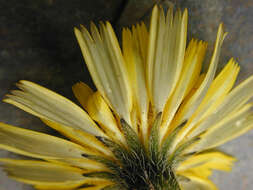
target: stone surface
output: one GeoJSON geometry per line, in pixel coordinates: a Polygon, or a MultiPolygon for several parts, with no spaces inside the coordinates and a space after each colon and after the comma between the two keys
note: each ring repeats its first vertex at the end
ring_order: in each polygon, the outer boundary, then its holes
{"type": "MultiPolygon", "coordinates": [[[[91,79],[85,66],[80,51],[73,33],[73,27],[82,24],[88,26],[90,21],[109,20],[114,23],[127,25],[148,15],[150,10],[149,3],[153,4],[154,1],[144,0],[130,0],[132,4],[121,14],[124,9],[125,0],[95,0],[91,1],[79,0],[66,1],[56,0],[25,0],[21,1],[17,0],[0,0],[0,98],[3,98],[7,91],[14,88],[14,83],[21,79],[31,80],[47,87],[75,101],[71,91],[71,86],[78,81],[83,81],[92,85],[91,79]],[[134,14],[128,14],[132,12],[139,12],[134,14]],[[138,3],[135,7],[134,1],[138,3]]],[[[229,34],[224,43],[220,62],[219,69],[223,67],[230,57],[235,57],[241,66],[241,70],[238,81],[241,81],[253,73],[253,0],[181,0],[163,1],[158,1],[164,4],[175,4],[175,7],[183,8],[187,7],[189,11],[189,19],[188,40],[192,37],[198,38],[209,42],[209,54],[211,52],[219,23],[224,22],[225,27],[229,34]]],[[[223,146],[222,149],[231,154],[235,155],[239,160],[230,174],[218,172],[212,177],[221,190],[246,190],[253,189],[253,165],[252,161],[253,151],[253,133],[251,132],[223,146]]],[[[44,125],[36,118],[18,109],[4,103],[0,103],[0,121],[27,128],[52,134],[57,134],[44,125]]],[[[24,185],[7,178],[4,172],[0,171],[0,190],[33,190],[30,186],[24,185]]],[[[16,157],[16,155],[0,150],[0,157],[16,157]]],[[[208,64],[208,57],[206,60],[206,67],[208,64]]]]}

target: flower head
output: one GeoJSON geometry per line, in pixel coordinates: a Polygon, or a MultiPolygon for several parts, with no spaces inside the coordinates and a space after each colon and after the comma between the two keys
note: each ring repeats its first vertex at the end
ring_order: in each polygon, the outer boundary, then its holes
{"type": "Polygon", "coordinates": [[[80,190],[111,189],[140,190],[167,190],[216,189],[215,185],[208,179],[213,170],[229,171],[235,159],[228,155],[219,151],[216,147],[245,133],[253,127],[252,103],[246,103],[253,95],[253,75],[233,89],[240,68],[234,59],[230,59],[222,71],[215,77],[216,70],[223,41],[226,35],[223,30],[222,23],[219,27],[214,49],[207,72],[201,74],[201,69],[208,43],[193,38],[186,47],[187,25],[187,9],[183,12],[177,11],[174,15],[172,8],[168,10],[167,15],[156,5],[153,9],[149,31],[144,23],[138,24],[130,29],[124,27],[122,37],[122,51],[110,23],[101,23],[99,29],[91,22],[90,34],[85,27],[75,28],[75,33],[87,65],[97,89],[95,92],[85,84],[81,82],[73,86],[73,91],[84,110],[69,100],[45,88],[31,82],[22,80],[17,85],[20,90],[13,90],[3,101],[12,104],[38,117],[46,124],[66,136],[69,140],[0,123],[0,148],[19,154],[33,158],[35,160],[16,160],[5,158],[0,158],[0,163],[9,176],[19,181],[33,185],[36,189],[45,190],[64,190],[71,189],[80,190]]]}

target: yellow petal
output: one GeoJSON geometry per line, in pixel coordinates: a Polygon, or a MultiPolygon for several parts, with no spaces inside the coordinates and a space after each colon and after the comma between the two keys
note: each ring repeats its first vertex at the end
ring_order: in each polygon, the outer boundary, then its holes
{"type": "Polygon", "coordinates": [[[81,146],[69,141],[60,138],[37,132],[29,130],[16,127],[2,123],[0,123],[0,149],[4,149],[15,153],[20,154],[27,156],[36,158],[49,160],[53,162],[63,162],[72,165],[84,168],[87,170],[95,170],[93,169],[102,170],[106,170],[106,168],[101,164],[83,157],[82,154],[89,154],[93,155],[98,153],[90,149],[81,146]]]}
{"type": "Polygon", "coordinates": [[[110,106],[119,116],[123,118],[129,123],[131,122],[130,117],[130,112],[132,108],[132,98],[130,85],[128,79],[127,72],[125,66],[124,61],[118,42],[111,26],[107,21],[106,25],[102,24],[100,26],[100,33],[97,29],[94,24],[91,24],[91,28],[92,38],[88,31],[82,26],[81,31],[75,28],[75,33],[83,54],[85,60],[94,82],[97,88],[106,101],[110,106]]]}
{"type": "Polygon", "coordinates": [[[189,181],[181,182],[180,185],[182,189],[183,190],[218,190],[217,188],[210,180],[201,178],[193,175],[191,174],[190,174],[183,175],[189,179],[191,180],[189,181]]]}
{"type": "Polygon", "coordinates": [[[223,30],[223,26],[222,23],[219,27],[216,40],[214,51],[212,56],[209,68],[207,73],[203,81],[195,93],[187,102],[181,110],[180,110],[182,117],[181,121],[182,121],[189,118],[194,112],[200,104],[204,97],[215,75],[215,73],[219,59],[221,48],[223,41],[226,35],[223,30]]]}
{"type": "Polygon", "coordinates": [[[0,136],[1,134],[0,142],[0,146],[5,149],[26,155],[26,156],[30,156],[38,158],[53,159],[76,158],[82,158],[82,154],[91,154],[92,151],[87,150],[80,146],[76,144],[66,140],[56,137],[41,133],[29,130],[16,127],[2,123],[0,123],[0,136]]]}
{"type": "Polygon", "coordinates": [[[144,23],[142,21],[141,24],[137,24],[137,34],[139,41],[139,46],[141,54],[142,60],[143,58],[144,67],[146,66],[147,52],[149,36],[147,29],[144,23]]]}
{"type": "MultiPolygon", "coordinates": [[[[172,120],[174,117],[178,109],[181,104],[183,99],[191,89],[196,81],[196,79],[199,74],[207,44],[200,41],[192,40],[189,45],[186,52],[184,63],[181,76],[176,87],[174,92],[173,93],[166,104],[163,114],[163,123],[161,129],[161,138],[163,138],[165,134],[173,130],[176,126],[170,125],[172,120]]],[[[178,125],[179,123],[175,124],[178,125]]]]}
{"type": "Polygon", "coordinates": [[[82,130],[94,135],[99,136],[104,136],[103,132],[96,125],[90,118],[87,113],[78,106],[69,100],[43,87],[31,82],[27,81],[20,81],[18,87],[24,91],[12,91],[13,95],[7,95],[8,98],[4,99],[3,101],[14,105],[30,113],[43,119],[62,124],[63,125],[72,127],[76,129],[82,130]]]}
{"type": "Polygon", "coordinates": [[[105,155],[111,157],[113,156],[111,151],[106,147],[105,147],[103,143],[101,142],[94,136],[81,130],[76,129],[62,125],[58,123],[55,123],[45,119],[42,119],[43,122],[47,125],[56,130],[62,134],[78,144],[79,144],[88,149],[92,149],[93,153],[97,155],[105,155]]]}
{"type": "Polygon", "coordinates": [[[9,176],[14,179],[21,182],[34,185],[49,185],[57,187],[74,188],[79,186],[85,183],[85,177],[83,177],[83,170],[76,168],[71,167],[42,161],[21,160],[5,159],[0,159],[0,163],[9,176]]]}
{"type": "Polygon", "coordinates": [[[80,103],[83,107],[86,111],[87,109],[87,104],[89,96],[91,96],[93,93],[93,91],[89,86],[82,82],[79,82],[72,86],[72,89],[75,96],[80,103]]]}
{"type": "Polygon", "coordinates": [[[91,118],[93,119],[100,124],[100,125],[105,131],[108,136],[113,139],[124,144],[125,144],[125,141],[124,136],[118,127],[114,117],[110,109],[107,105],[104,100],[99,93],[100,92],[97,92],[92,95],[89,98],[87,105],[87,110],[91,118]]]}
{"type": "Polygon", "coordinates": [[[111,155],[107,148],[105,148],[103,144],[94,138],[93,135],[100,136],[106,136],[98,126],[91,119],[86,112],[76,105],[69,100],[47,89],[28,81],[21,81],[18,85],[23,91],[16,90],[12,91],[13,95],[8,95],[8,98],[4,99],[3,101],[14,105],[22,109],[27,112],[39,117],[48,125],[74,140],[80,144],[84,146],[91,147],[100,151],[107,155],[109,154],[111,155]]]}
{"type": "Polygon", "coordinates": [[[94,179],[90,178],[86,178],[85,183],[83,186],[87,186],[90,185],[90,187],[81,187],[81,186],[77,188],[71,188],[71,189],[67,187],[63,186],[49,185],[35,185],[35,188],[39,190],[56,190],[54,189],[61,190],[100,190],[107,186],[113,185],[112,184],[112,182],[108,180],[95,178],[94,179]]]}
{"type": "Polygon", "coordinates": [[[151,19],[150,28],[149,43],[148,48],[147,71],[147,81],[149,93],[150,98],[155,111],[158,112],[162,111],[168,98],[169,98],[173,91],[179,78],[182,69],[183,61],[185,50],[186,43],[187,21],[187,10],[184,11],[183,16],[180,11],[176,11],[175,18],[173,18],[173,8],[170,9],[166,18],[161,10],[159,10],[156,5],[153,10],[151,19]]]}
{"type": "Polygon", "coordinates": [[[218,151],[209,151],[211,152],[206,152],[195,155],[184,161],[176,168],[177,173],[181,173],[189,171],[193,171],[198,175],[203,177],[207,177],[212,173],[208,171],[215,169],[215,170],[230,171],[234,161],[236,161],[236,159],[230,156],[218,151]]]}
{"type": "Polygon", "coordinates": [[[211,115],[204,120],[199,124],[194,129],[188,136],[190,138],[198,134],[211,127],[219,122],[231,113],[237,110],[238,109],[248,101],[253,95],[253,87],[252,89],[253,83],[253,76],[243,82],[235,88],[226,96],[224,100],[216,109],[215,113],[211,115]]]}
{"type": "MultiPolygon", "coordinates": [[[[139,25],[136,27],[132,27],[132,32],[128,29],[123,29],[122,39],[123,49],[123,53],[130,81],[131,81],[133,94],[133,99],[137,116],[137,120],[140,121],[139,124],[141,132],[141,136],[143,137],[143,140],[147,141],[148,131],[148,103],[149,105],[147,91],[145,79],[145,68],[146,50],[141,46],[145,44],[142,40],[147,40],[140,36],[143,32],[144,36],[146,30],[139,25]]],[[[138,132],[138,128],[137,124],[133,127],[137,133],[138,132]]],[[[132,117],[132,120],[136,119],[132,117]]],[[[145,25],[143,23],[144,27],[145,29],[145,25]]]]}
{"type": "Polygon", "coordinates": [[[232,113],[210,129],[205,133],[201,136],[201,140],[200,140],[190,148],[186,151],[199,151],[211,148],[218,146],[243,134],[253,128],[253,115],[251,110],[252,106],[252,104],[247,104],[240,109],[232,113]]]}
{"type": "Polygon", "coordinates": [[[199,107],[198,107],[196,111],[192,117],[197,117],[193,120],[200,120],[211,113],[217,108],[219,104],[221,104],[226,96],[233,86],[234,83],[237,77],[239,70],[239,68],[233,59],[231,59],[224,69],[221,72],[215,79],[212,83],[199,107]]]}
{"type": "MultiPolygon", "coordinates": [[[[196,110],[200,104],[206,94],[207,91],[214,77],[218,62],[222,44],[224,39],[226,35],[223,30],[223,26],[222,23],[219,27],[213,55],[212,56],[209,68],[207,73],[205,76],[205,78],[198,89],[197,89],[195,93],[188,101],[180,110],[180,111],[182,115],[180,118],[182,123],[185,119],[189,119],[189,118],[196,110]]],[[[176,146],[184,137],[191,129],[196,123],[191,121],[188,121],[184,128],[181,129],[177,138],[174,142],[172,148],[173,151],[176,146]]]]}

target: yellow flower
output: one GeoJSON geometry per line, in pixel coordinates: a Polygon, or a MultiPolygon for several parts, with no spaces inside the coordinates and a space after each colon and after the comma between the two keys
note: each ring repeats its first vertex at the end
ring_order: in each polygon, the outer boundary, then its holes
{"type": "Polygon", "coordinates": [[[66,136],[68,140],[0,123],[0,148],[19,154],[33,158],[35,160],[16,160],[5,158],[0,158],[0,163],[11,178],[32,185],[37,189],[44,190],[92,190],[99,189],[110,190],[114,189],[131,190],[175,190],[179,189],[188,190],[212,190],[217,188],[208,178],[214,170],[230,171],[235,159],[219,151],[214,148],[250,130],[253,126],[252,103],[246,103],[253,95],[253,75],[232,90],[240,68],[234,59],[230,59],[224,69],[215,77],[216,70],[223,41],[226,35],[221,24],[219,28],[214,48],[207,73],[200,73],[207,46],[207,43],[195,39],[191,40],[186,49],[187,17],[187,9],[182,13],[178,10],[174,15],[172,9],[168,9],[167,16],[157,5],[153,9],[149,31],[143,23],[123,30],[121,49],[110,23],[101,23],[99,29],[91,22],[90,33],[82,25],[80,29],[75,28],[75,33],[87,65],[97,89],[96,93],[85,84],[81,82],[73,86],[73,91],[84,110],[69,100],[49,90],[31,82],[22,80],[17,85],[20,90],[14,90],[3,100],[38,117],[49,126],[66,136]]]}

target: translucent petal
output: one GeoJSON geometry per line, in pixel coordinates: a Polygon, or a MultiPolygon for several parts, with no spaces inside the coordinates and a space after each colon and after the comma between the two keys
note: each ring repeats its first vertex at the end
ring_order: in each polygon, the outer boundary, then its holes
{"type": "Polygon", "coordinates": [[[90,170],[98,169],[99,170],[105,170],[106,168],[101,164],[83,157],[82,154],[86,154],[97,155],[96,151],[86,148],[69,141],[60,138],[37,132],[29,130],[16,127],[2,123],[0,123],[0,149],[4,149],[16,153],[35,158],[49,160],[53,162],[62,162],[67,163],[71,165],[78,166],[90,170]]]}
{"type": "Polygon", "coordinates": [[[103,132],[102,132],[90,118],[87,113],[78,106],[69,100],[43,87],[28,81],[20,81],[18,87],[24,91],[17,91],[19,90],[12,91],[12,95],[7,95],[7,98],[3,101],[12,104],[32,114],[41,118],[46,119],[53,122],[59,123],[63,125],[72,127],[76,129],[82,130],[94,135],[99,136],[104,136],[103,132]]]}
{"type": "MultiPolygon", "coordinates": [[[[182,122],[186,119],[188,120],[190,116],[194,113],[199,106],[201,102],[205,96],[209,88],[214,77],[218,62],[221,49],[221,46],[226,35],[223,30],[223,26],[222,23],[219,27],[216,41],[214,51],[209,68],[204,80],[196,91],[193,96],[191,96],[187,103],[182,107],[179,114],[182,114],[181,119],[182,117],[181,122],[182,122]]],[[[176,141],[173,144],[172,150],[176,147],[176,146],[185,136],[192,128],[196,123],[199,119],[199,117],[195,117],[200,115],[196,114],[196,115],[192,116],[190,120],[187,123],[181,130],[177,137],[176,141]]]]}
{"type": "Polygon", "coordinates": [[[117,40],[111,25],[107,21],[106,25],[102,24],[100,26],[100,33],[97,29],[94,24],[91,24],[91,30],[92,38],[88,32],[83,26],[80,31],[75,27],[75,33],[82,51],[85,60],[94,82],[97,88],[102,95],[113,110],[128,122],[131,123],[130,117],[130,113],[132,108],[132,98],[130,85],[128,79],[127,72],[125,66],[123,57],[117,40]]]}
{"type": "Polygon", "coordinates": [[[227,95],[228,93],[232,88],[234,84],[238,74],[239,70],[239,68],[233,59],[231,59],[224,69],[219,74],[212,83],[199,107],[197,109],[193,116],[192,115],[191,121],[194,123],[204,118],[215,110],[223,101],[227,95]]]}
{"type": "Polygon", "coordinates": [[[73,141],[89,149],[92,149],[95,155],[96,154],[101,155],[105,155],[111,157],[113,156],[111,151],[109,151],[109,149],[105,147],[103,143],[101,142],[94,136],[81,130],[76,129],[62,125],[58,123],[55,123],[45,119],[42,119],[43,122],[47,125],[56,130],[65,136],[69,138],[73,141]]]}
{"type": "Polygon", "coordinates": [[[198,177],[191,174],[185,174],[184,176],[188,178],[189,180],[190,181],[185,181],[180,183],[180,185],[182,189],[183,190],[218,190],[217,188],[210,180],[198,177]]]}
{"type": "Polygon", "coordinates": [[[106,133],[110,138],[122,143],[123,144],[125,144],[125,141],[123,133],[120,130],[117,125],[117,123],[110,109],[102,97],[99,93],[100,92],[95,92],[94,94],[90,96],[87,105],[87,110],[91,118],[93,119],[100,124],[100,126],[104,129],[106,133]]]}
{"type": "Polygon", "coordinates": [[[214,51],[211,60],[210,65],[203,81],[200,85],[199,87],[194,94],[187,102],[179,111],[181,115],[181,122],[185,120],[185,119],[189,119],[191,115],[195,112],[198,107],[206,94],[207,91],[210,86],[215,75],[216,70],[218,62],[222,44],[224,39],[226,35],[223,30],[223,26],[222,23],[219,27],[216,40],[214,51]]]}
{"type": "Polygon", "coordinates": [[[210,152],[206,152],[195,155],[182,162],[177,168],[176,170],[178,174],[190,172],[195,174],[196,176],[203,177],[209,177],[211,174],[213,169],[218,170],[226,171],[230,171],[234,161],[236,161],[236,159],[230,156],[218,151],[208,151],[210,152]]]}
{"type": "Polygon", "coordinates": [[[250,77],[235,88],[228,94],[224,100],[217,108],[213,114],[212,114],[195,127],[193,131],[189,134],[189,138],[195,136],[200,133],[214,125],[223,119],[231,113],[235,111],[247,102],[253,95],[253,76],[250,77]]]}
{"type": "Polygon", "coordinates": [[[164,14],[156,5],[153,10],[151,19],[150,28],[148,50],[147,68],[146,73],[149,95],[154,109],[157,113],[163,110],[164,107],[167,100],[172,93],[180,76],[182,68],[184,55],[185,51],[186,42],[187,22],[187,10],[184,11],[183,16],[180,11],[177,11],[173,19],[173,12],[172,7],[169,11],[166,18],[164,14]]]}
{"type": "Polygon", "coordinates": [[[108,180],[96,178],[93,179],[91,178],[85,180],[85,184],[82,186],[86,186],[87,187],[83,187],[81,186],[77,188],[69,188],[64,186],[48,185],[35,185],[35,188],[39,190],[71,190],[100,190],[107,186],[112,185],[112,182],[108,180]]]}
{"type": "MultiPolygon", "coordinates": [[[[123,54],[128,72],[130,81],[131,81],[133,94],[133,99],[137,116],[137,120],[140,121],[139,126],[140,124],[141,135],[145,141],[147,141],[148,131],[148,107],[149,103],[146,85],[145,76],[145,65],[146,53],[145,48],[140,46],[147,44],[141,40],[147,40],[140,36],[142,34],[147,35],[146,32],[144,23],[142,28],[139,24],[137,27],[132,27],[132,32],[128,29],[123,29],[122,39],[123,49],[123,54]]],[[[137,124],[134,128],[137,133],[138,131],[137,124]]]]}
{"type": "Polygon", "coordinates": [[[76,158],[82,158],[82,154],[92,154],[92,151],[86,149],[76,144],[66,140],[56,137],[41,133],[29,130],[16,127],[2,123],[0,123],[0,136],[1,134],[0,143],[1,148],[7,149],[15,152],[24,154],[28,156],[33,156],[38,158],[53,159],[76,158]]]}
{"type": "Polygon", "coordinates": [[[82,82],[79,82],[72,86],[72,89],[75,96],[78,100],[85,110],[87,110],[87,104],[89,96],[91,96],[93,93],[93,91],[89,86],[82,82]]]}
{"type": "Polygon", "coordinates": [[[62,186],[66,187],[71,188],[77,187],[85,183],[85,179],[82,175],[84,172],[80,169],[62,165],[42,161],[20,160],[4,159],[0,159],[0,163],[9,176],[14,179],[21,182],[30,184],[35,185],[45,185],[62,186]]]}
{"type": "Polygon", "coordinates": [[[237,111],[232,113],[210,129],[205,133],[201,136],[201,140],[196,143],[193,147],[186,151],[199,151],[211,148],[218,146],[243,134],[252,129],[253,125],[253,115],[250,109],[252,108],[252,104],[247,104],[237,111]]]}
{"type": "Polygon", "coordinates": [[[199,76],[200,70],[205,53],[206,48],[207,44],[200,41],[192,40],[189,45],[186,52],[185,58],[181,75],[177,85],[174,92],[173,93],[166,104],[163,114],[163,123],[161,129],[161,138],[167,133],[173,130],[179,123],[178,123],[174,126],[170,124],[176,113],[176,112],[181,104],[183,99],[191,89],[196,81],[196,78],[199,76]]]}
{"type": "Polygon", "coordinates": [[[196,123],[201,122],[209,118],[207,117],[213,114],[213,113],[219,106],[222,103],[233,86],[238,74],[239,70],[239,68],[232,58],[223,70],[222,70],[212,83],[209,89],[208,90],[206,95],[198,108],[191,118],[190,118],[188,126],[191,130],[192,131],[196,129],[200,129],[196,124],[196,123]]]}

